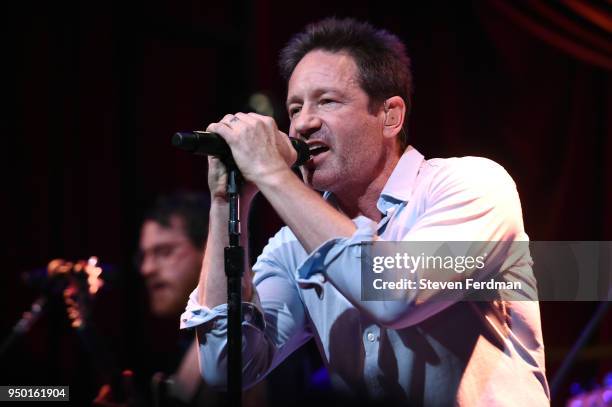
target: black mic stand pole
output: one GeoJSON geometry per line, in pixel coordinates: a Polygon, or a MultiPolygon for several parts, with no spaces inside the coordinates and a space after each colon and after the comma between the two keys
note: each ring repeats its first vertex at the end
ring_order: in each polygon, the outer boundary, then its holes
{"type": "Polygon", "coordinates": [[[239,241],[240,237],[239,199],[241,176],[236,166],[233,162],[228,167],[228,179],[227,190],[229,201],[229,219],[228,223],[229,241],[229,246],[224,248],[224,259],[225,273],[227,277],[227,291],[228,299],[227,303],[228,321],[227,331],[228,355],[227,376],[229,403],[230,407],[240,407],[242,400],[242,314],[241,300],[242,278],[244,270],[244,250],[239,241]]]}

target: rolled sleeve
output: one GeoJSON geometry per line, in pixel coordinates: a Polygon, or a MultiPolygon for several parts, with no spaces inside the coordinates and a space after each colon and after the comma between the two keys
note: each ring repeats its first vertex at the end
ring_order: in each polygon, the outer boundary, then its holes
{"type": "MultiPolygon", "coordinates": [[[[216,390],[225,390],[227,377],[227,304],[221,304],[211,309],[198,303],[198,289],[196,288],[190,295],[185,311],[181,316],[180,329],[196,329],[198,344],[200,371],[203,379],[210,387],[216,390]]],[[[265,373],[266,369],[261,367],[269,363],[260,357],[263,353],[259,350],[265,345],[265,332],[266,326],[264,316],[258,304],[242,302],[242,314],[243,318],[242,327],[243,344],[242,349],[244,362],[243,367],[243,376],[245,376],[245,388],[249,387],[257,382],[265,373]]]]}
{"type": "Polygon", "coordinates": [[[377,224],[368,218],[363,216],[359,216],[353,220],[357,229],[351,237],[335,238],[329,239],[314,250],[302,263],[298,268],[298,274],[300,279],[307,280],[317,273],[329,272],[331,266],[340,256],[344,255],[346,250],[353,247],[355,250],[352,254],[358,262],[361,258],[360,249],[361,243],[365,241],[371,241],[376,238],[377,228],[377,224]]]}
{"type": "MultiPolygon", "coordinates": [[[[209,325],[211,329],[220,328],[226,324],[214,323],[220,319],[226,320],[227,316],[227,304],[221,304],[211,309],[198,303],[198,289],[196,288],[189,297],[187,305],[185,310],[181,316],[180,325],[180,329],[187,329],[202,325],[209,325]]],[[[243,302],[242,306],[243,324],[250,324],[262,331],[265,329],[265,323],[261,309],[261,307],[254,303],[243,302]]]]}

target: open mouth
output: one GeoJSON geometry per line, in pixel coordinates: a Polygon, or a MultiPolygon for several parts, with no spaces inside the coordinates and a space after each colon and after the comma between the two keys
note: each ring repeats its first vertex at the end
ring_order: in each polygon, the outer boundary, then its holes
{"type": "Polygon", "coordinates": [[[329,147],[322,145],[314,145],[316,146],[311,146],[309,150],[310,153],[313,157],[318,155],[329,150],[329,147]]]}

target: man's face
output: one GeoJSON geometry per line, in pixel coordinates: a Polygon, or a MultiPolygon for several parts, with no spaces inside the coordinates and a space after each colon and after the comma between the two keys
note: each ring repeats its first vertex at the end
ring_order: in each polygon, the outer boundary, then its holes
{"type": "Polygon", "coordinates": [[[183,219],[178,216],[171,216],[169,227],[165,227],[152,220],[145,221],[142,227],[139,246],[140,246],[141,259],[140,272],[144,277],[149,295],[152,312],[157,316],[174,316],[180,313],[184,308],[190,292],[196,287],[203,256],[203,250],[199,249],[192,244],[185,232],[183,219]]]}
{"type": "Polygon", "coordinates": [[[305,181],[315,189],[342,193],[362,184],[367,184],[384,165],[383,134],[384,113],[382,106],[379,113],[371,114],[368,110],[369,97],[358,83],[358,69],[352,57],[344,52],[332,53],[320,50],[314,50],[305,55],[297,65],[289,80],[288,87],[287,107],[291,121],[290,136],[307,139],[314,156],[302,169],[305,181]]]}

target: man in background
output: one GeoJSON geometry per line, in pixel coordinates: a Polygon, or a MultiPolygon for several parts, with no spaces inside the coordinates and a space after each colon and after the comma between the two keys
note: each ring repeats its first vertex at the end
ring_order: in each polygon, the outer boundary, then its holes
{"type": "Polygon", "coordinates": [[[170,317],[180,314],[184,306],[184,300],[197,284],[199,272],[201,266],[208,227],[209,200],[207,196],[193,193],[182,193],[173,195],[160,197],[155,204],[145,215],[140,234],[139,249],[135,261],[144,280],[148,291],[150,308],[154,315],[160,317],[170,317]]]}
{"type": "MultiPolygon", "coordinates": [[[[197,285],[205,249],[208,227],[208,214],[211,204],[207,193],[182,192],[169,195],[160,196],[145,214],[140,231],[139,248],[134,259],[135,266],[143,277],[147,292],[150,312],[155,319],[149,330],[151,335],[164,336],[169,332],[160,331],[168,329],[164,322],[170,320],[177,331],[176,320],[183,310],[190,293],[197,285]]],[[[223,396],[205,386],[200,374],[198,365],[197,346],[193,332],[182,332],[178,333],[178,342],[152,352],[150,363],[157,371],[150,380],[151,395],[148,390],[134,391],[131,376],[124,377],[127,400],[124,404],[112,402],[113,397],[108,386],[103,386],[95,403],[102,406],[145,405],[171,406],[200,405],[214,406],[222,404],[223,396]]],[[[249,391],[245,398],[245,405],[262,405],[265,401],[265,382],[249,391]]]]}
{"type": "MultiPolygon", "coordinates": [[[[150,312],[161,324],[162,320],[174,320],[181,312],[190,291],[196,286],[203,257],[208,226],[208,213],[210,205],[207,194],[183,192],[159,197],[151,208],[145,213],[140,232],[139,247],[134,259],[135,264],[143,278],[147,290],[150,312]]],[[[172,372],[157,372],[151,380],[152,395],[139,393],[130,388],[124,389],[128,400],[122,405],[129,405],[147,403],[149,399],[159,405],[196,405],[201,398],[207,399],[207,405],[214,404],[218,401],[218,395],[204,389],[199,374],[197,362],[196,344],[192,335],[181,335],[177,344],[171,349],[165,349],[164,354],[154,353],[153,365],[172,372]]],[[[99,405],[115,405],[109,386],[104,386],[94,402],[99,405]]],[[[131,388],[131,377],[126,377],[126,385],[131,388]]],[[[154,324],[153,329],[156,329],[158,324],[154,324]]]]}

